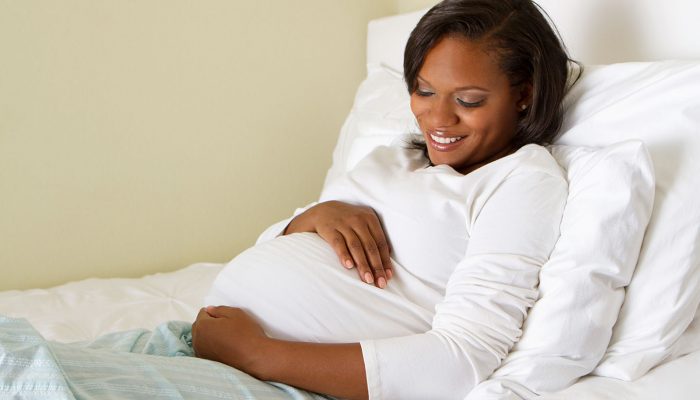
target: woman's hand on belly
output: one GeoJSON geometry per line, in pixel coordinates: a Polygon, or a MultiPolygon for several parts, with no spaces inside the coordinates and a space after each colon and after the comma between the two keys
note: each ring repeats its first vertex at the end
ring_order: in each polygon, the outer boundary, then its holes
{"type": "Polygon", "coordinates": [[[261,327],[250,315],[240,308],[222,306],[216,307],[210,306],[201,310],[192,326],[192,341],[196,356],[229,365],[262,380],[279,382],[316,392],[342,398],[364,400],[368,398],[368,391],[361,347],[359,343],[327,344],[296,342],[271,339],[265,333],[261,327]]]}
{"type": "Polygon", "coordinates": [[[192,344],[196,356],[226,364],[250,374],[256,377],[256,371],[261,368],[263,349],[269,340],[262,328],[250,315],[240,308],[222,306],[216,307],[211,306],[201,309],[192,327],[192,344]]]}
{"type": "Polygon", "coordinates": [[[390,247],[383,228],[375,211],[371,207],[354,205],[337,201],[327,201],[319,204],[309,209],[292,220],[283,234],[288,234],[300,232],[315,232],[331,245],[343,265],[347,268],[356,267],[361,280],[381,288],[386,287],[387,280],[391,278],[393,274],[390,256],[390,247]]]}

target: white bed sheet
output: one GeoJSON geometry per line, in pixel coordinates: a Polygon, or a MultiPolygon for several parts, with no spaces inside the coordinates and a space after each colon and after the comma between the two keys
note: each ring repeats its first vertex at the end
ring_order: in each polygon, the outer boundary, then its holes
{"type": "MultiPolygon", "coordinates": [[[[104,333],[139,328],[152,329],[163,321],[172,320],[192,321],[202,305],[203,299],[223,264],[198,263],[174,272],[151,275],[135,279],[90,279],[66,284],[52,288],[0,292],[0,314],[28,319],[45,337],[51,340],[67,342],[93,339],[104,333]]],[[[563,391],[538,397],[543,400],[585,399],[606,400],[654,400],[658,399],[693,400],[700,398],[700,381],[697,377],[700,367],[700,351],[679,358],[655,368],[637,381],[629,382],[608,378],[588,376],[563,391]]]]}
{"type": "Polygon", "coordinates": [[[696,400],[700,398],[700,380],[698,376],[700,369],[700,351],[697,351],[656,367],[640,378],[631,382],[610,378],[591,376],[584,377],[575,384],[566,389],[556,393],[537,397],[541,400],[628,400],[657,400],[661,399],[676,400],[696,400]]]}
{"type": "Polygon", "coordinates": [[[0,314],[12,317],[26,318],[47,340],[63,342],[91,340],[105,333],[141,328],[154,329],[160,322],[172,320],[193,321],[203,302],[204,297],[224,264],[197,263],[171,273],[160,273],[133,279],[89,279],[65,284],[48,289],[37,289],[0,292],[0,314]]]}

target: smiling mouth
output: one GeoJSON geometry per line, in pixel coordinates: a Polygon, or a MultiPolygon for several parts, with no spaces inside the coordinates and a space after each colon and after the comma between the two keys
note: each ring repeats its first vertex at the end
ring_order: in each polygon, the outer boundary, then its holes
{"type": "Polygon", "coordinates": [[[430,134],[431,139],[435,142],[441,144],[451,144],[459,141],[463,139],[464,137],[465,136],[457,137],[443,137],[432,134],[430,134]]]}

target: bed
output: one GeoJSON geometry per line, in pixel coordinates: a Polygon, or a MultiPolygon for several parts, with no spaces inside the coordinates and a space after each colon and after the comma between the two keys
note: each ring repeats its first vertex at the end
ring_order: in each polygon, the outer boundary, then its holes
{"type": "MultiPolygon", "coordinates": [[[[696,175],[700,168],[700,50],[693,38],[700,36],[696,22],[700,7],[690,0],[665,2],[662,11],[655,0],[570,2],[540,1],[556,23],[573,56],[586,64],[583,75],[566,98],[567,116],[557,145],[603,148],[627,141],[642,141],[654,166],[656,187],[654,203],[646,224],[633,226],[642,246],[634,251],[632,266],[626,270],[578,270],[578,275],[585,271],[584,284],[602,280],[600,292],[618,299],[600,331],[606,345],[587,370],[565,369],[537,374],[540,381],[528,381],[531,373],[519,365],[536,353],[533,348],[554,345],[533,340],[535,327],[525,326],[524,345],[515,348],[502,368],[470,394],[469,399],[696,399],[700,394],[700,313],[700,178],[696,175]],[[588,28],[595,19],[597,30],[588,28]]],[[[26,319],[47,340],[59,342],[91,341],[106,333],[141,328],[151,330],[168,320],[192,321],[223,264],[198,263],[174,272],[151,275],[136,279],[90,279],[46,289],[0,292],[0,315],[26,319]]],[[[415,129],[401,77],[403,44],[424,10],[369,22],[368,41],[368,76],[358,89],[355,103],[341,131],[326,182],[351,167],[374,147],[394,142],[401,133],[415,129]]],[[[586,354],[570,354],[560,351],[556,356],[566,361],[584,359],[586,354]]],[[[609,241],[625,247],[625,236],[636,233],[611,230],[620,234],[609,241]]],[[[246,398],[288,398],[303,395],[280,391],[278,397],[252,395],[246,398]]],[[[621,178],[623,183],[634,189],[635,178],[621,178]]],[[[544,295],[542,310],[553,295],[544,295]]],[[[547,313],[531,315],[533,322],[547,313]]],[[[591,345],[581,337],[581,347],[591,345]]]]}

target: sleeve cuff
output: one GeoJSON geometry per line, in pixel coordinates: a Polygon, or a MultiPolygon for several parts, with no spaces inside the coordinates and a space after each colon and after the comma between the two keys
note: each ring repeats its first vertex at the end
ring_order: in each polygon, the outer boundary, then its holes
{"type": "Polygon", "coordinates": [[[369,400],[378,400],[382,399],[379,369],[374,342],[370,340],[360,341],[365,368],[367,388],[368,388],[368,396],[369,400]]]}
{"type": "Polygon", "coordinates": [[[286,219],[282,221],[276,223],[272,225],[262,232],[256,241],[256,245],[270,240],[280,236],[284,231],[289,224],[295,217],[304,212],[310,208],[318,204],[318,202],[314,202],[309,204],[304,207],[296,209],[292,217],[286,219]]]}

